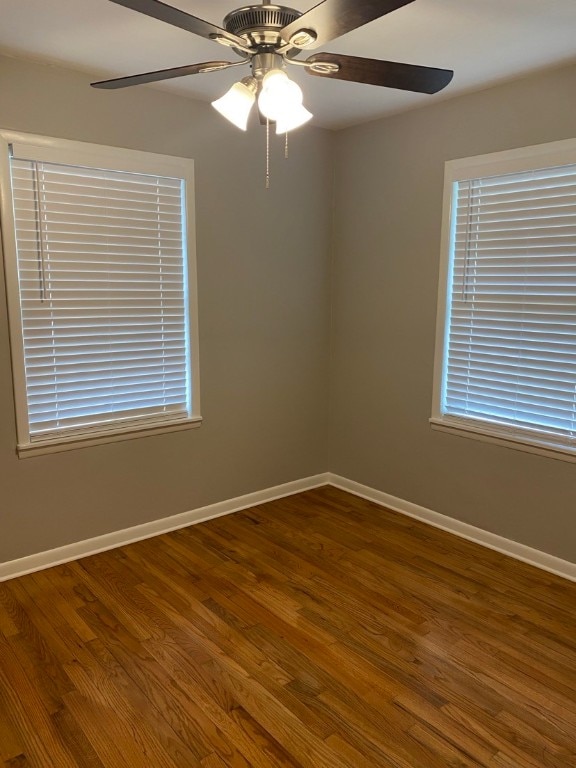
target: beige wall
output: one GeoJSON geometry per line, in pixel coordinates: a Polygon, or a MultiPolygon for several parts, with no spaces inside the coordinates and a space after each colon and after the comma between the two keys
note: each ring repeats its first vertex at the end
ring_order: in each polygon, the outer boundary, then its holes
{"type": "Polygon", "coordinates": [[[194,158],[196,166],[196,203],[202,405],[204,425],[199,429],[20,460],[16,457],[14,420],[5,302],[0,300],[0,562],[152,520],[327,470],[328,256],[332,179],[332,134],[310,128],[292,139],[289,161],[283,159],[283,146],[274,141],[272,189],[264,190],[264,134],[256,124],[245,135],[229,125],[209,106],[147,88],[110,92],[90,90],[87,75],[0,57],[0,125],[5,128],[194,158]]]}
{"type": "Polygon", "coordinates": [[[443,176],[445,160],[552,141],[576,136],[576,67],[569,67],[489,89],[339,133],[336,148],[336,177],[337,191],[333,293],[331,470],[349,478],[563,558],[576,562],[576,465],[430,430],[430,424],[443,176]]]}

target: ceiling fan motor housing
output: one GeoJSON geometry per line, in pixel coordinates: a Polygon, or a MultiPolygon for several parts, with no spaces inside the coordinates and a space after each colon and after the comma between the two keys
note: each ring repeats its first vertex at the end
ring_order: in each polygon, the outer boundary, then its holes
{"type": "Polygon", "coordinates": [[[224,27],[227,31],[239,37],[243,37],[250,44],[254,46],[270,46],[277,47],[283,43],[280,34],[280,30],[300,17],[302,13],[292,8],[275,5],[255,5],[236,9],[228,14],[223,21],[224,27]]]}

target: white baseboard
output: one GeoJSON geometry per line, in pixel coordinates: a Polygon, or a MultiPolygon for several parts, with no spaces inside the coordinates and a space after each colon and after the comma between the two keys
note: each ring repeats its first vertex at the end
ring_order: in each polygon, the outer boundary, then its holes
{"type": "Polygon", "coordinates": [[[454,534],[458,536],[569,580],[576,581],[576,564],[476,527],[410,502],[337,475],[329,473],[327,482],[331,485],[428,524],[454,534]]]}
{"type": "Polygon", "coordinates": [[[569,580],[576,582],[576,564],[535,549],[415,504],[332,473],[324,473],[227,500],[169,517],[154,521],[0,564],[0,582],[30,573],[165,533],[271,501],[325,485],[330,485],[473,542],[569,580]]]}
{"type": "Polygon", "coordinates": [[[145,539],[238,511],[324,485],[328,484],[328,474],[325,473],[262,490],[168,517],[81,541],[0,564],[0,582],[30,573],[145,539]]]}

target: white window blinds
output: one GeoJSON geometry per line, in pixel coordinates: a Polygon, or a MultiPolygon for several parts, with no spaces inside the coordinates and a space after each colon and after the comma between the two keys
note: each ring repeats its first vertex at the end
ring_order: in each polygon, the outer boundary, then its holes
{"type": "Polygon", "coordinates": [[[190,381],[187,328],[185,200],[182,179],[32,160],[22,157],[10,158],[29,436],[31,442],[64,434],[79,434],[185,419],[190,415],[190,381]]]}
{"type": "Polygon", "coordinates": [[[472,422],[486,422],[493,430],[547,443],[575,447],[576,432],[576,164],[455,182],[453,193],[451,282],[448,305],[448,325],[441,412],[472,422]]]}

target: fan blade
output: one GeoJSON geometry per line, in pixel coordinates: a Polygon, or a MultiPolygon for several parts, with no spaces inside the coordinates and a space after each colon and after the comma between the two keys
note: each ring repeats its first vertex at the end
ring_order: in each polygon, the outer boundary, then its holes
{"type": "Polygon", "coordinates": [[[306,69],[310,74],[318,76],[423,93],[433,94],[441,90],[449,84],[453,77],[453,70],[448,70],[408,64],[328,53],[318,53],[306,59],[306,64],[338,64],[338,71],[316,71],[311,67],[306,69]]]}
{"type": "Polygon", "coordinates": [[[345,34],[410,3],[415,0],[365,0],[361,2],[357,0],[324,0],[282,29],[280,33],[284,42],[290,42],[298,32],[304,30],[313,32],[315,36],[313,41],[299,46],[297,42],[291,43],[297,47],[313,49],[345,34]]]}
{"type": "Polygon", "coordinates": [[[246,41],[209,22],[203,20],[157,0],[109,0],[115,3],[198,35],[212,40],[216,36],[225,38],[241,46],[246,46],[246,41]]]}
{"type": "Polygon", "coordinates": [[[201,73],[215,71],[237,65],[237,62],[215,61],[207,62],[155,71],[91,83],[91,87],[102,89],[114,89],[123,88],[135,85],[149,83],[201,73]]]}

